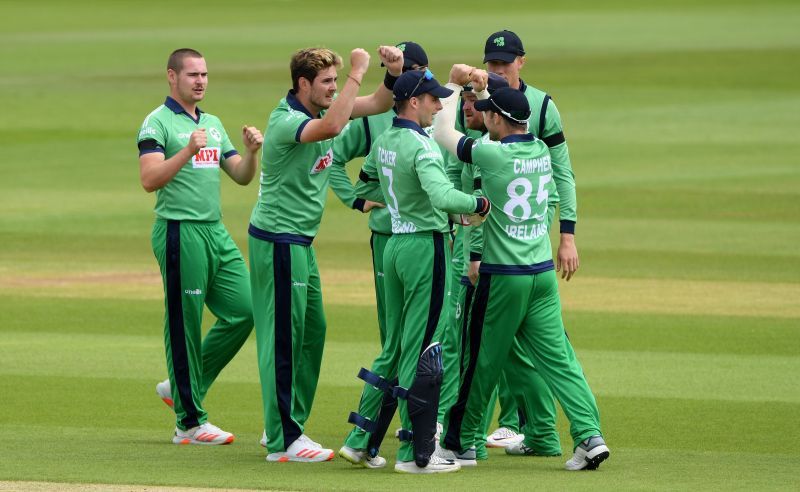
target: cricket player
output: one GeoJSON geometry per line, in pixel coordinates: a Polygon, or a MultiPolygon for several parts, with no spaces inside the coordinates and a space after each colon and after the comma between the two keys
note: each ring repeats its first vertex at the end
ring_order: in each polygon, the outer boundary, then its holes
{"type": "MultiPolygon", "coordinates": [[[[435,132],[437,141],[464,162],[481,169],[483,193],[500,210],[490,216],[484,228],[484,246],[480,274],[470,315],[470,332],[479,341],[478,352],[466,369],[457,404],[451,409],[445,424],[444,443],[457,457],[468,458],[488,400],[503,367],[512,367],[519,380],[508,383],[525,387],[534,366],[524,364],[511,349],[515,340],[555,394],[571,424],[570,430],[574,443],[574,455],[565,465],[568,470],[595,469],[610,455],[602,436],[596,402],[563,329],[557,284],[547,226],[548,195],[555,191],[549,151],[545,143],[527,131],[530,108],[527,98],[518,90],[504,87],[490,96],[482,90],[474,109],[484,112],[484,120],[492,141],[474,141],[454,129],[456,97],[445,99],[435,132]]],[[[457,88],[471,80],[479,90],[485,78],[480,72],[466,65],[454,65],[448,88],[457,88]]],[[[527,391],[536,391],[528,385],[527,391]]]]}
{"type": "Polygon", "coordinates": [[[403,66],[402,52],[393,46],[379,47],[380,58],[387,67],[386,81],[370,96],[356,97],[369,63],[369,53],[359,48],[351,52],[349,73],[337,98],[337,69],[343,65],[340,56],[326,48],[301,49],[292,56],[290,67],[293,87],[270,115],[263,153],[259,197],[252,213],[249,234],[251,281],[264,414],[267,461],[319,462],[333,459],[333,451],[322,447],[304,434],[304,426],[311,410],[319,375],[326,329],[316,257],[311,244],[319,226],[326,199],[330,168],[333,161],[333,141],[350,119],[387,111],[392,105],[391,89],[403,66]]]}
{"type": "Polygon", "coordinates": [[[248,271],[239,250],[221,221],[220,192],[220,167],[238,184],[247,185],[255,175],[257,155],[263,141],[261,133],[254,127],[243,126],[242,137],[246,150],[244,157],[238,154],[219,118],[200,110],[197,105],[204,98],[208,80],[208,71],[204,57],[194,49],[178,49],[170,55],[167,65],[167,78],[171,92],[164,102],[146,117],[138,134],[138,141],[141,184],[147,192],[156,192],[156,219],[152,232],[152,248],[160,267],[165,291],[165,346],[169,379],[157,385],[157,392],[167,404],[175,408],[176,426],[173,442],[177,444],[230,444],[235,436],[209,423],[202,402],[209,388],[220,372],[239,350],[252,330],[253,323],[248,271]],[[201,342],[201,321],[204,303],[218,319],[201,342]]]}
{"type": "MultiPolygon", "coordinates": [[[[392,232],[384,253],[384,285],[386,300],[386,340],[372,371],[361,370],[368,385],[363,392],[382,391],[397,396],[403,431],[395,471],[407,473],[439,473],[456,471],[461,467],[456,463],[433,456],[442,372],[440,340],[450,322],[445,297],[449,290],[449,268],[450,252],[444,241],[449,230],[447,214],[487,214],[490,206],[485,198],[468,195],[455,190],[445,173],[442,153],[423,128],[431,125],[434,116],[441,107],[439,99],[453,92],[442,88],[430,71],[407,71],[398,80],[394,89],[397,115],[392,124],[375,142],[364,164],[356,191],[359,196],[373,200],[384,200],[391,216],[392,232]]],[[[371,433],[378,424],[375,409],[361,407],[356,415],[361,420],[357,424],[371,433]]],[[[359,451],[371,454],[377,450],[369,446],[359,451]]]]}

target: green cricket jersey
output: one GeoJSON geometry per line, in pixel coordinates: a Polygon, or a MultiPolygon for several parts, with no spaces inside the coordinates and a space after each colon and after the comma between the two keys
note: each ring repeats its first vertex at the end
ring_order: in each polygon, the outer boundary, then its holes
{"type": "Polygon", "coordinates": [[[456,190],[445,173],[443,157],[439,147],[420,126],[409,120],[394,117],[392,126],[377,138],[364,164],[356,190],[358,196],[385,203],[391,217],[392,234],[401,234],[430,231],[446,233],[449,229],[447,213],[471,213],[476,211],[478,203],[476,198],[456,190]]]}
{"type": "Polygon", "coordinates": [[[172,220],[216,221],[221,219],[220,190],[220,165],[226,159],[237,154],[219,118],[204,112],[198,108],[195,116],[190,115],[172,97],[167,97],[165,102],[149,114],[143,122],[138,134],[138,144],[140,156],[148,153],[161,152],[168,160],[188,144],[191,133],[200,128],[205,128],[207,133],[207,146],[186,162],[176,175],[163,187],[156,191],[155,212],[158,218],[172,220]]]}
{"type": "Polygon", "coordinates": [[[560,232],[574,233],[577,216],[577,203],[575,189],[575,181],[565,137],[559,112],[549,95],[538,89],[528,85],[520,79],[520,90],[524,93],[529,102],[531,113],[528,126],[528,130],[545,143],[549,148],[552,161],[552,169],[556,190],[549,198],[549,204],[559,203],[560,232]]]}
{"type": "MultiPolygon", "coordinates": [[[[333,139],[314,142],[300,143],[300,136],[304,127],[314,118],[295,96],[294,91],[290,91],[270,115],[265,133],[261,163],[260,187],[257,202],[251,215],[251,225],[258,229],[251,228],[251,234],[277,242],[283,241],[310,244],[318,230],[326,200],[330,167],[333,161],[333,139]]],[[[324,110],[318,117],[324,116],[324,110]]]]}
{"type": "Polygon", "coordinates": [[[529,133],[509,136],[498,142],[484,139],[478,140],[462,136],[457,147],[459,160],[476,165],[481,171],[483,193],[492,202],[492,210],[483,226],[484,244],[480,273],[531,274],[553,269],[552,253],[547,226],[547,208],[550,194],[556,192],[552,177],[551,158],[546,144],[529,133]]]}
{"type": "MultiPolygon", "coordinates": [[[[352,184],[344,171],[344,167],[346,163],[358,157],[365,157],[369,152],[374,140],[391,126],[396,113],[393,109],[384,113],[361,118],[350,122],[335,140],[333,150],[333,168],[331,172],[331,186],[346,205],[356,208],[361,204],[355,203],[356,197],[352,184]],[[342,174],[346,178],[346,182],[341,179],[342,174]],[[342,172],[338,173],[340,168],[342,172]]],[[[368,225],[372,231],[384,234],[392,234],[390,213],[387,208],[376,208],[371,210],[368,225]]]]}

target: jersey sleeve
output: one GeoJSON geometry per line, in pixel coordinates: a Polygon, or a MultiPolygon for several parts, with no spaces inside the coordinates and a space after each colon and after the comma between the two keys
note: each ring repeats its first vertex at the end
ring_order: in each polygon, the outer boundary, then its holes
{"type": "Polygon", "coordinates": [[[455,189],[453,184],[445,173],[443,159],[441,153],[436,150],[425,149],[418,152],[415,157],[415,169],[422,187],[429,197],[433,206],[448,213],[472,213],[476,211],[477,205],[476,198],[455,189]]]}
{"type": "Polygon", "coordinates": [[[156,152],[165,153],[167,134],[166,130],[162,122],[154,114],[150,114],[143,122],[138,133],[137,144],[140,156],[150,153],[156,152]]]}
{"type": "Polygon", "coordinates": [[[220,122],[219,126],[221,130],[222,135],[221,144],[221,151],[224,159],[227,159],[235,155],[238,155],[238,152],[233,145],[224,127],[220,122]]]}
{"type": "Polygon", "coordinates": [[[382,203],[386,203],[379,181],[377,167],[371,155],[368,155],[359,174],[359,179],[355,187],[355,195],[361,198],[382,203]]]}
{"type": "MultiPolygon", "coordinates": [[[[466,228],[469,232],[467,233],[469,249],[469,261],[479,261],[482,259],[483,243],[483,231],[484,223],[466,228]]],[[[471,172],[471,176],[473,183],[474,194],[480,196],[485,196],[482,189],[481,175],[478,167],[474,166],[464,166],[465,172],[471,172]]]]}
{"type": "Polygon", "coordinates": [[[309,116],[301,112],[289,110],[280,115],[271,122],[268,131],[274,132],[271,136],[273,142],[280,145],[287,145],[300,143],[300,136],[305,126],[312,120],[309,116]]]}
{"type": "Polygon", "coordinates": [[[333,161],[330,173],[330,185],[335,194],[345,206],[356,209],[363,210],[364,200],[356,197],[355,189],[346,171],[346,164],[355,158],[365,156],[369,151],[365,128],[368,124],[366,117],[349,123],[341,133],[334,139],[333,148],[333,161]]]}
{"type": "Polygon", "coordinates": [[[550,151],[552,161],[553,178],[556,185],[557,197],[551,197],[559,202],[560,232],[574,233],[577,216],[577,204],[575,179],[572,167],[567,144],[564,134],[560,114],[554,102],[548,96],[546,112],[542,112],[545,120],[539,124],[543,128],[542,139],[550,151]]]}

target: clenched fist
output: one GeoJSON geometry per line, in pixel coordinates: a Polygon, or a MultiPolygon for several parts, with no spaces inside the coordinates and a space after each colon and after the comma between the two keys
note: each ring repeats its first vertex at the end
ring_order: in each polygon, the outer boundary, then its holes
{"type": "Polygon", "coordinates": [[[192,155],[195,155],[202,148],[206,147],[207,143],[207,137],[205,128],[199,128],[190,134],[189,141],[187,147],[192,155]]]}
{"type": "Polygon", "coordinates": [[[370,56],[368,52],[361,48],[357,48],[351,51],[350,66],[351,64],[351,73],[356,74],[363,75],[368,70],[370,56]]]}
{"type": "Polygon", "coordinates": [[[460,64],[454,64],[451,70],[450,75],[449,81],[452,83],[463,86],[469,83],[471,75],[476,69],[470,65],[460,64]]]}
{"type": "Polygon", "coordinates": [[[398,48],[394,46],[380,46],[378,49],[379,56],[390,75],[397,77],[401,76],[404,62],[403,52],[398,48]]]}
{"type": "Polygon", "coordinates": [[[242,139],[246,148],[250,151],[253,152],[257,151],[261,146],[263,142],[263,137],[261,133],[257,128],[250,126],[246,125],[242,127],[242,139]]]}

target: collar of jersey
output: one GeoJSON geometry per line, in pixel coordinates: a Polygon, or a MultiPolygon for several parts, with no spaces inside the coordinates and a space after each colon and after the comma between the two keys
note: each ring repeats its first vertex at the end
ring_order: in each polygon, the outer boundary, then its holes
{"type": "Polygon", "coordinates": [[[416,123],[410,120],[398,117],[393,118],[393,126],[400,128],[407,128],[415,131],[425,137],[430,138],[428,134],[416,123]]]}
{"type": "Polygon", "coordinates": [[[189,117],[195,122],[199,122],[200,116],[203,111],[198,107],[196,107],[196,113],[197,117],[195,119],[193,116],[186,112],[184,108],[175,100],[171,96],[167,96],[164,105],[176,114],[185,114],[189,117]]]}
{"type": "Polygon", "coordinates": [[[500,142],[506,144],[510,143],[525,142],[531,142],[535,140],[535,138],[530,132],[525,134],[515,134],[509,135],[501,139],[500,142]]]}
{"type": "Polygon", "coordinates": [[[310,118],[314,118],[305,106],[297,99],[295,91],[293,89],[288,91],[286,98],[287,104],[293,109],[304,113],[310,118]]]}

